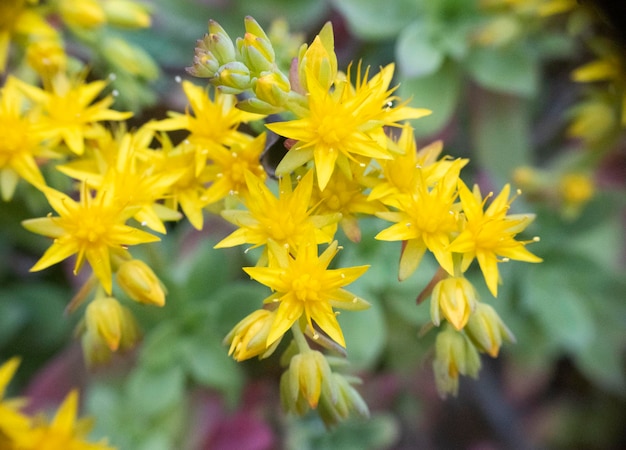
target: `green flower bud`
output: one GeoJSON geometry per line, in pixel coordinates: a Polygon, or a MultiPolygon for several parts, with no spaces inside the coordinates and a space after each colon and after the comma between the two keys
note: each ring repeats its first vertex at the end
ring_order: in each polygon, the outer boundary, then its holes
{"type": "Polygon", "coordinates": [[[149,27],[151,23],[151,19],[146,6],[129,0],[107,0],[106,2],[102,2],[102,7],[104,10],[108,23],[121,27],[132,28],[144,28],[149,27]]]}
{"type": "Polygon", "coordinates": [[[242,92],[251,87],[251,82],[250,71],[242,62],[234,61],[221,66],[215,75],[215,79],[213,83],[220,86],[229,88],[233,91],[227,93],[237,94],[242,92]]]}
{"type": "Polygon", "coordinates": [[[255,84],[254,89],[257,98],[272,105],[278,106],[282,106],[289,100],[290,85],[289,81],[281,72],[272,72],[258,78],[255,84]]]}
{"type": "Polygon", "coordinates": [[[478,303],[475,311],[471,316],[465,329],[467,334],[474,344],[480,351],[488,353],[492,357],[496,358],[503,341],[514,342],[515,338],[511,331],[508,329],[493,307],[484,303],[478,303]]]}
{"type": "Polygon", "coordinates": [[[445,398],[448,393],[456,396],[458,389],[459,375],[468,375],[475,378],[478,374],[481,365],[478,351],[463,332],[458,332],[450,326],[445,326],[443,330],[438,334],[435,345],[435,359],[433,363],[436,384],[440,395],[445,398]]]}
{"type": "Polygon", "coordinates": [[[345,420],[352,415],[365,419],[369,417],[369,409],[367,405],[356,389],[350,383],[348,379],[340,374],[333,373],[330,385],[335,389],[336,396],[328,389],[323,389],[318,410],[321,418],[327,427],[331,427],[345,420]]]}
{"type": "Polygon", "coordinates": [[[150,55],[140,47],[130,44],[126,40],[115,37],[107,37],[104,42],[102,48],[103,53],[106,59],[119,70],[126,73],[149,80],[156,79],[159,73],[158,67],[150,55]]]}
{"type": "Polygon", "coordinates": [[[243,38],[238,38],[236,44],[242,62],[248,66],[251,71],[256,74],[267,71],[272,71],[275,67],[275,53],[271,43],[267,35],[257,22],[252,18],[248,16],[245,20],[245,26],[246,32],[243,38]]]}
{"type": "Polygon", "coordinates": [[[317,408],[322,389],[323,383],[329,383],[331,375],[331,370],[326,359],[322,353],[318,351],[309,351],[297,355],[292,358],[288,370],[290,379],[289,382],[290,390],[289,394],[294,402],[300,394],[305,398],[312,409],[317,408]]]}
{"type": "Polygon", "coordinates": [[[207,49],[214,53],[222,65],[236,60],[236,54],[235,47],[232,40],[225,30],[219,25],[219,23],[213,20],[209,20],[209,24],[208,28],[209,32],[208,38],[209,42],[207,49]]]}

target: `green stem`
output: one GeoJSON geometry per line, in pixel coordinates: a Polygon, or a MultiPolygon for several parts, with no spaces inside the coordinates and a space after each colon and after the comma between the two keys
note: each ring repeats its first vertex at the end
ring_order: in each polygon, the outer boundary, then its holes
{"type": "Polygon", "coordinates": [[[294,336],[294,339],[299,350],[299,353],[304,353],[310,351],[310,348],[306,339],[300,327],[299,321],[297,321],[292,325],[291,329],[294,336]]]}

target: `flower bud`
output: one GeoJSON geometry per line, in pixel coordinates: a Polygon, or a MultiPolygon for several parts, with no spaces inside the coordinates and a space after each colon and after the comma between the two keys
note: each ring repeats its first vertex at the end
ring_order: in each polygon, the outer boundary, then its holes
{"type": "Polygon", "coordinates": [[[215,75],[216,80],[212,81],[215,84],[224,87],[232,88],[232,92],[227,92],[231,94],[237,94],[244,91],[250,87],[251,79],[249,69],[241,62],[234,61],[221,66],[215,75]]]}
{"type": "Polygon", "coordinates": [[[89,29],[96,28],[106,23],[106,16],[102,6],[97,0],[60,0],[59,5],[59,12],[64,22],[71,26],[89,29]]]}
{"type": "Polygon", "coordinates": [[[492,357],[496,358],[503,341],[514,342],[515,338],[511,331],[508,329],[493,307],[484,303],[478,303],[476,309],[470,318],[465,329],[468,336],[479,350],[487,353],[492,357]]]}
{"type": "Polygon", "coordinates": [[[190,75],[203,78],[213,78],[216,74],[220,67],[220,64],[218,60],[210,51],[201,49],[196,47],[192,66],[185,69],[190,75]]]}
{"type": "MultiPolygon", "coordinates": [[[[307,351],[294,356],[291,360],[288,371],[289,375],[289,390],[288,394],[292,402],[296,402],[300,395],[307,400],[308,405],[313,409],[317,408],[323,385],[329,383],[332,373],[327,361],[323,354],[318,351],[307,351]]],[[[328,386],[336,399],[337,394],[334,387],[328,386]]]]}
{"type": "Polygon", "coordinates": [[[265,71],[272,71],[275,66],[275,54],[271,43],[267,35],[257,22],[252,18],[248,16],[245,20],[245,26],[246,32],[243,38],[238,38],[236,42],[237,48],[243,62],[253,73],[258,74],[265,71]]]}
{"type": "Polygon", "coordinates": [[[120,265],[117,271],[116,278],[118,284],[130,298],[140,303],[161,306],[165,305],[165,293],[158,278],[147,264],[140,260],[133,259],[124,262],[120,265]]]}
{"type": "Polygon", "coordinates": [[[108,0],[102,3],[102,4],[108,23],[116,26],[130,28],[144,28],[149,27],[151,23],[151,19],[146,6],[136,2],[128,0],[108,0]]]}
{"type": "Polygon", "coordinates": [[[444,398],[449,393],[456,395],[458,391],[459,374],[471,376],[475,378],[478,374],[481,364],[478,352],[464,333],[456,331],[451,326],[446,326],[437,336],[435,347],[435,359],[433,363],[436,384],[440,396],[444,398]]]}
{"type": "Polygon", "coordinates": [[[238,323],[229,333],[224,339],[224,343],[230,343],[229,355],[233,355],[234,359],[238,361],[242,361],[257,356],[261,358],[266,358],[272,354],[280,342],[280,339],[275,342],[268,348],[266,344],[270,329],[274,319],[275,313],[272,311],[261,309],[253,312],[238,323]]]}
{"type": "Polygon", "coordinates": [[[320,416],[327,427],[333,426],[345,420],[354,414],[361,418],[365,419],[369,417],[369,410],[367,405],[356,389],[352,386],[347,378],[340,374],[333,373],[329,385],[333,386],[337,393],[334,399],[331,391],[323,387],[318,410],[320,416]]]}
{"type": "Polygon", "coordinates": [[[277,106],[271,104],[255,97],[251,97],[237,103],[237,108],[247,112],[258,114],[268,115],[272,114],[276,114],[284,111],[284,108],[277,106]]]}
{"type": "Polygon", "coordinates": [[[81,344],[85,361],[88,367],[92,367],[102,365],[107,363],[111,360],[113,353],[97,334],[88,330],[81,336],[81,344]]]}
{"type": "Polygon", "coordinates": [[[115,37],[107,37],[102,46],[103,56],[121,71],[149,80],[157,78],[159,73],[158,67],[150,55],[140,47],[130,44],[126,40],[115,37]]]}
{"type": "Polygon", "coordinates": [[[303,46],[301,47],[298,66],[298,73],[299,81],[302,87],[307,91],[307,75],[317,80],[325,89],[329,89],[335,80],[337,73],[337,59],[334,50],[334,41],[332,27],[328,22],[314,39],[309,47],[303,46]]]}
{"type": "Polygon", "coordinates": [[[67,57],[65,52],[60,42],[56,39],[42,39],[29,44],[26,55],[29,65],[43,78],[49,78],[60,72],[65,72],[67,57]]]}
{"type": "Polygon", "coordinates": [[[213,52],[220,62],[220,66],[236,60],[236,51],[232,40],[223,28],[215,20],[210,20],[208,28],[209,32],[206,43],[208,45],[207,49],[213,52]]]}
{"type": "Polygon", "coordinates": [[[477,302],[477,295],[473,286],[464,276],[459,277],[448,277],[438,282],[433,289],[431,296],[431,319],[434,324],[439,326],[440,322],[440,311],[446,320],[452,324],[457,330],[461,330],[466,324],[477,302]]]}
{"type": "Polygon", "coordinates": [[[285,104],[289,98],[290,86],[289,80],[280,72],[271,72],[257,79],[254,89],[257,98],[272,105],[281,106],[285,104]]]}
{"type": "Polygon", "coordinates": [[[111,351],[115,351],[119,348],[122,332],[122,307],[116,299],[112,297],[96,297],[87,307],[85,314],[87,332],[92,334],[94,338],[97,337],[103,341],[111,351]]]}

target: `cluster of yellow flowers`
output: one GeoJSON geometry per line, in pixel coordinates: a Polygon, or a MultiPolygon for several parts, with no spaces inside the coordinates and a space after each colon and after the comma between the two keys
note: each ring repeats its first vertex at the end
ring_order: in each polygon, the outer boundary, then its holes
{"type": "MultiPolygon", "coordinates": [[[[440,393],[456,392],[459,374],[477,375],[479,364],[478,351],[496,356],[503,340],[513,338],[492,307],[480,302],[472,283],[463,275],[476,258],[490,292],[496,297],[499,280],[498,262],[513,259],[530,262],[541,261],[514,238],[532,221],[533,215],[509,215],[510,189],[508,185],[484,208],[489,195],[483,197],[477,186],[470,190],[458,176],[467,159],[439,158],[443,147],[440,141],[418,150],[410,127],[402,122],[428,115],[429,111],[413,108],[394,95],[390,87],[394,66],[388,65],[372,76],[358,65],[354,78],[352,65],[345,74],[338,71],[331,26],[327,24],[309,46],[303,44],[287,75],[278,67],[269,37],[253,19],[246,17],[244,37],[233,41],[217,23],[210,21],[209,32],[198,44],[190,74],[208,78],[218,91],[244,95],[236,106],[249,112],[283,115],[287,120],[266,124],[267,129],[285,138],[286,154],[275,169],[279,179],[277,196],[270,191],[259,176],[251,172],[245,173],[246,190],[240,190],[243,209],[224,209],[220,214],[238,228],[215,247],[224,247],[246,244],[264,248],[256,267],[243,268],[254,280],[270,287],[273,293],[265,299],[264,306],[241,321],[226,338],[236,360],[270,356],[287,331],[292,330],[296,345],[281,383],[281,394],[289,410],[299,412],[325,404],[319,411],[325,422],[336,423],[338,381],[320,352],[310,348],[304,336],[332,351],[346,346],[335,309],[359,310],[368,306],[367,302],[342,288],[366,272],[367,266],[327,269],[339,248],[334,236],[340,223],[348,238],[357,243],[361,237],[356,216],[370,214],[394,223],[376,235],[378,240],[403,242],[399,271],[400,281],[412,275],[428,249],[442,267],[430,287],[432,324],[438,326],[447,321],[437,339],[435,367],[440,393]],[[329,245],[318,255],[319,244],[329,245]]],[[[350,402],[360,412],[359,400],[350,402]]]]}
{"type": "MultiPolygon", "coordinates": [[[[114,352],[134,346],[140,333],[131,312],[114,297],[114,284],[135,301],[162,307],[167,292],[149,266],[129,254],[128,246],[157,241],[167,231],[164,222],[181,219],[180,209],[195,228],[202,229],[204,211],[218,212],[237,229],[217,244],[217,248],[245,245],[262,249],[256,266],[243,268],[251,278],[273,290],[260,307],[234,327],[225,340],[236,360],[270,356],[288,333],[294,338],[280,359],[286,369],[281,381],[281,398],[287,410],[300,414],[315,408],[329,426],[353,414],[367,416],[367,407],[353,386],[359,379],[340,372],[344,359],[321,352],[345,356],[345,341],[335,309],[363,310],[369,303],[344,288],[365,273],[369,266],[329,268],[340,248],[335,234],[340,226],[351,241],[360,242],[359,215],[375,216],[394,223],[375,237],[382,241],[402,241],[399,278],[404,280],[416,270],[427,249],[442,267],[430,287],[432,324],[439,326],[434,367],[441,394],[457,391],[459,374],[476,376],[479,366],[478,351],[496,356],[503,341],[513,337],[491,306],[481,303],[465,273],[475,258],[494,297],[500,280],[498,263],[511,259],[540,262],[516,237],[532,220],[532,214],[510,215],[509,185],[484,208],[492,194],[483,196],[478,188],[469,189],[459,177],[468,160],[440,156],[443,147],[439,141],[418,150],[408,120],[428,115],[430,111],[411,107],[390,88],[394,66],[388,65],[372,76],[359,65],[338,71],[332,27],[327,23],[310,45],[302,45],[288,72],[279,67],[271,40],[255,20],[246,17],[244,37],[233,42],[223,28],[211,20],[208,33],[198,44],[190,74],[207,78],[216,89],[204,89],[184,80],[181,84],[191,106],[185,114],[172,113],[168,119],[151,121],[130,132],[123,123],[132,114],[111,109],[113,94],[97,100],[107,86],[107,81],[86,82],[84,72],[72,73],[61,63],[38,71],[43,88],[10,75],[0,92],[0,132],[9,137],[0,143],[0,184],[4,199],[11,199],[20,177],[41,191],[56,214],[24,221],[25,228],[55,240],[31,270],[42,270],[76,254],[75,275],[87,263],[93,272],[68,307],[72,311],[89,299],[79,330],[88,363],[106,362],[114,352]],[[269,131],[285,138],[286,154],[276,168],[277,189],[267,187],[268,174],[260,162],[269,132],[252,136],[239,128],[243,124],[262,121],[268,114],[280,114],[283,120],[264,124],[269,131]],[[80,184],[78,200],[47,185],[39,167],[44,161],[64,161],[55,169],[80,184]],[[185,129],[189,136],[175,145],[165,132],[185,129]],[[104,127],[103,121],[116,121],[116,126],[104,127]]],[[[66,10],[68,24],[82,24],[99,2],[65,2],[81,4],[81,8],[66,10]]],[[[36,3],[14,2],[15,10],[25,14],[36,7],[36,3]]]]}
{"type": "Polygon", "coordinates": [[[50,422],[43,414],[35,416],[26,415],[22,410],[26,403],[25,399],[18,398],[10,399],[4,398],[6,389],[20,363],[19,359],[15,357],[0,365],[0,448],[8,450],[113,450],[104,440],[97,443],[86,442],[85,438],[92,426],[90,419],[83,419],[77,420],[78,402],[78,395],[76,390],[71,391],[60,406],[54,418],[50,422]]]}

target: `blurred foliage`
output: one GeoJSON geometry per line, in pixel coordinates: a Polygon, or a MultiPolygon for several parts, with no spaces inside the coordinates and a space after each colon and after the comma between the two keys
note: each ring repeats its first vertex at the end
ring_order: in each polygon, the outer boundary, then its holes
{"type": "MultiPolygon", "coordinates": [[[[137,353],[118,358],[113,368],[94,372],[86,382],[86,410],[98,419],[95,433],[122,449],[223,448],[401,448],[418,428],[433,437],[417,441],[427,446],[446,448],[440,434],[446,412],[465,399],[477,409],[460,417],[485,416],[483,427],[492,431],[470,433],[463,446],[504,442],[494,418],[462,392],[481,393],[489,407],[501,401],[528,425],[525,441],[516,448],[618,448],[626,443],[622,425],[626,419],[626,295],[625,260],[626,157],[623,132],[615,134],[599,151],[571,138],[565,132],[574,107],[585,97],[587,89],[570,81],[568,72],[590,59],[582,36],[607,32],[605,23],[589,25],[588,12],[545,17],[483,6],[490,2],[455,0],[400,0],[386,3],[376,0],[268,0],[244,1],[155,0],[150,3],[155,25],[141,32],[119,31],[120,35],[155,59],[162,77],[117,76],[120,104],[142,110],[150,103],[163,110],[181,108],[174,76],[182,76],[192,57],[195,40],[205,32],[208,18],[215,18],[228,30],[239,30],[242,16],[253,15],[264,27],[280,14],[294,31],[317,32],[326,19],[334,21],[339,56],[377,66],[396,60],[400,97],[412,97],[412,105],[433,109],[433,115],[415,122],[416,134],[427,142],[443,136],[448,153],[473,157],[469,169],[485,187],[499,187],[512,176],[525,191],[514,207],[538,215],[528,234],[542,237],[532,250],[545,260],[541,265],[502,264],[502,277],[507,280],[496,303],[499,312],[518,340],[516,344],[506,346],[500,359],[486,369],[485,379],[462,382],[460,399],[440,406],[429,371],[433,335],[418,333],[430,320],[428,305],[415,306],[415,300],[435,272],[435,263],[427,260],[418,274],[400,284],[397,280],[397,251],[371,239],[382,227],[377,221],[363,221],[363,243],[347,247],[340,255],[342,266],[372,263],[371,271],[350,287],[373,304],[367,312],[339,316],[346,337],[349,359],[376,388],[363,388],[374,414],[370,422],[351,422],[327,433],[319,419],[294,420],[279,413],[274,384],[280,375],[262,360],[237,364],[227,354],[221,340],[238,320],[254,310],[267,289],[249,282],[240,269],[247,256],[236,251],[212,250],[216,236],[200,236],[184,224],[175,226],[157,253],[143,255],[168,289],[167,306],[157,311],[138,305],[133,310],[146,334],[137,353]],[[594,196],[568,213],[557,186],[564,173],[582,171],[592,175],[594,196]],[[517,35],[500,45],[478,44],[477,32],[497,20],[513,25],[517,35]],[[253,424],[230,441],[221,440],[230,420],[237,424],[253,424]],[[500,392],[489,396],[476,386],[482,383],[500,392]],[[517,169],[535,165],[529,176],[522,177],[517,169]],[[549,425],[540,425],[542,417],[550,417],[549,425]]],[[[17,383],[25,386],[31,377],[47,377],[46,363],[69,344],[74,323],[62,313],[73,288],[65,275],[67,265],[36,276],[26,272],[46,244],[24,231],[18,223],[43,207],[16,199],[0,206],[0,326],[0,353],[3,359],[18,353],[24,357],[17,383]]],[[[207,224],[208,233],[224,234],[222,222],[207,224]]],[[[96,57],[105,73],[116,62],[96,57]]],[[[479,293],[482,299],[491,298],[485,287],[479,293]]],[[[463,432],[449,427],[451,436],[463,432]]],[[[594,89],[610,89],[596,83],[594,89]]]]}

